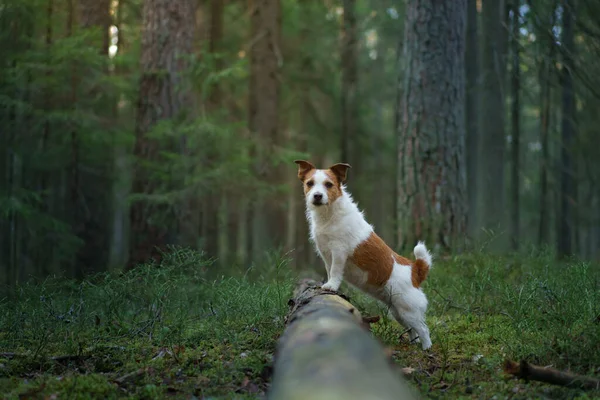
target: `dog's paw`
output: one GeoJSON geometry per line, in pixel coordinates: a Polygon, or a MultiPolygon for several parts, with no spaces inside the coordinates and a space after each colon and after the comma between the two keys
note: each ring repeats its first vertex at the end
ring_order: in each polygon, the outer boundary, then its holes
{"type": "Polygon", "coordinates": [[[339,285],[335,285],[329,282],[326,283],[321,286],[322,291],[323,290],[327,290],[330,291],[337,292],[339,288],[339,285]]]}

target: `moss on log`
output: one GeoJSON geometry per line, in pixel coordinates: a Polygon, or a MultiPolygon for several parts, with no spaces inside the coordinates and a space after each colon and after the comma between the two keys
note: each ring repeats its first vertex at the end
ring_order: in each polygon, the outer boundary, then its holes
{"type": "Polygon", "coordinates": [[[287,400],[390,399],[415,399],[414,395],[409,389],[386,355],[381,345],[364,326],[360,312],[341,295],[320,289],[315,282],[304,282],[297,288],[294,299],[290,300],[291,310],[288,317],[286,330],[280,339],[275,357],[274,373],[269,398],[273,400],[283,399],[287,400]]]}

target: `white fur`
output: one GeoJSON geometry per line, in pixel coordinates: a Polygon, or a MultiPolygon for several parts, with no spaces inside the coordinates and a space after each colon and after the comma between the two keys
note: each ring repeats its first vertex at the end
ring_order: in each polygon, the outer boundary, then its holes
{"type": "MultiPolygon", "coordinates": [[[[425,322],[425,314],[428,302],[422,290],[413,286],[411,279],[411,267],[397,264],[392,254],[388,255],[394,260],[393,271],[388,281],[381,287],[376,287],[367,283],[368,274],[349,261],[356,247],[370,236],[374,228],[367,223],[363,215],[344,186],[342,186],[342,195],[337,199],[332,201],[327,196],[327,190],[324,184],[328,177],[322,170],[317,170],[313,175],[314,185],[306,195],[307,217],[310,227],[310,236],[315,245],[317,252],[324,261],[327,273],[327,281],[321,288],[336,291],[344,280],[388,305],[392,316],[407,329],[411,327],[410,338],[413,342],[421,339],[423,350],[432,347],[428,328],[425,322]],[[314,205],[314,193],[322,193],[322,205],[314,205]]],[[[431,267],[432,256],[423,243],[419,242],[414,249],[415,258],[424,260],[431,267]]]]}

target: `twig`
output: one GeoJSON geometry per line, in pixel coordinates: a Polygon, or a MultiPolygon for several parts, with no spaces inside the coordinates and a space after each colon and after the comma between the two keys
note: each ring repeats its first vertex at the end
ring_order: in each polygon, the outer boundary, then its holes
{"type": "Polygon", "coordinates": [[[507,359],[504,364],[504,371],[521,379],[538,381],[558,385],[574,388],[593,390],[600,390],[600,380],[592,377],[584,376],[558,370],[553,368],[536,366],[528,363],[523,360],[519,363],[507,359]]]}
{"type": "MultiPolygon", "coordinates": [[[[88,355],[61,355],[59,356],[48,357],[48,360],[59,362],[68,361],[74,361],[86,359],[92,357],[88,355]]],[[[0,353],[0,357],[9,358],[11,359],[16,358],[25,358],[30,357],[35,358],[35,356],[29,356],[31,355],[20,353],[6,352],[4,353],[0,353]]]]}
{"type": "Polygon", "coordinates": [[[19,358],[26,357],[26,355],[17,353],[9,352],[3,352],[5,353],[0,353],[0,357],[7,358],[19,358]]]}
{"type": "Polygon", "coordinates": [[[137,370],[126,374],[114,380],[117,384],[122,384],[126,381],[132,378],[135,378],[142,375],[146,372],[146,368],[141,368],[137,370]]]}
{"type": "Polygon", "coordinates": [[[381,317],[378,315],[374,316],[366,316],[362,318],[363,322],[363,323],[370,324],[379,322],[379,321],[381,317]]]}

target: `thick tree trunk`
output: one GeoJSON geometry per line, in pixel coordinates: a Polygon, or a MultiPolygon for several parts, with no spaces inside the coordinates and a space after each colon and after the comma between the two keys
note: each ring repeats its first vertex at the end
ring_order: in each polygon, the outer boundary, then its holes
{"type": "Polygon", "coordinates": [[[481,185],[480,189],[482,206],[482,226],[498,234],[504,229],[505,179],[505,100],[504,92],[506,69],[506,44],[508,35],[504,25],[506,8],[505,0],[484,0],[482,13],[483,49],[482,65],[483,73],[483,86],[482,99],[483,103],[482,116],[486,128],[482,130],[480,154],[486,154],[481,161],[481,185]]]}
{"type": "Polygon", "coordinates": [[[465,71],[464,58],[465,46],[466,0],[458,0],[439,7],[431,0],[414,0],[407,5],[404,53],[403,57],[405,80],[401,114],[398,129],[398,174],[399,200],[397,209],[399,248],[411,247],[419,240],[425,240],[432,244],[438,244],[447,249],[456,246],[464,239],[466,220],[464,145],[465,135],[465,71]]]}
{"type": "Polygon", "coordinates": [[[284,244],[286,230],[285,226],[286,220],[285,197],[279,192],[285,181],[284,169],[277,164],[281,139],[279,129],[279,104],[280,82],[279,71],[283,62],[281,52],[281,9],[280,0],[250,0],[251,18],[250,83],[249,106],[249,130],[256,140],[255,153],[255,174],[275,192],[268,195],[251,199],[248,211],[248,253],[252,259],[268,249],[284,244]],[[268,202],[268,206],[263,208],[262,201],[268,202]]]}
{"type": "MultiPolygon", "coordinates": [[[[194,28],[194,13],[193,2],[186,0],[145,0],[143,8],[143,23],[141,65],[141,74],[135,133],[136,137],[134,154],[139,160],[136,166],[133,184],[133,192],[137,194],[152,194],[156,189],[156,182],[141,165],[144,163],[157,161],[159,149],[156,140],[148,137],[148,133],[159,121],[177,116],[189,103],[188,85],[183,82],[182,72],[188,67],[184,57],[191,53],[194,28]]],[[[136,200],[131,209],[131,232],[130,265],[145,261],[153,254],[155,247],[162,247],[165,243],[166,228],[160,224],[152,222],[161,211],[157,206],[136,200]]],[[[197,226],[180,226],[182,233],[188,237],[197,236],[197,226]]],[[[186,208],[182,212],[181,222],[194,222],[190,213],[194,211],[186,208]]]]}
{"type": "Polygon", "coordinates": [[[274,374],[269,399],[301,400],[382,399],[411,399],[415,397],[401,379],[400,373],[394,370],[392,364],[377,341],[364,326],[359,311],[345,299],[331,292],[321,291],[313,282],[298,288],[294,299],[290,301],[291,310],[287,318],[287,327],[279,342],[275,357],[274,374]]]}
{"type": "Polygon", "coordinates": [[[519,100],[520,84],[520,45],[519,40],[520,34],[519,7],[520,5],[518,0],[513,0],[512,9],[512,68],[511,81],[512,109],[511,113],[512,127],[511,157],[512,161],[511,168],[511,245],[513,250],[519,250],[520,222],[519,188],[520,156],[520,104],[519,100]]]}
{"type": "Polygon", "coordinates": [[[575,167],[572,155],[575,132],[575,103],[573,85],[573,72],[574,64],[573,59],[574,43],[573,32],[574,0],[562,0],[563,16],[563,28],[561,41],[563,46],[562,91],[562,122],[561,165],[560,179],[561,183],[560,196],[560,209],[557,230],[557,249],[559,258],[569,256],[573,253],[572,243],[573,225],[573,209],[576,193],[574,178],[575,167]]]}
{"type": "Polygon", "coordinates": [[[466,96],[466,165],[468,208],[468,228],[470,236],[474,236],[478,222],[477,198],[478,192],[478,168],[479,158],[478,159],[479,148],[478,150],[480,134],[479,124],[480,118],[479,112],[480,106],[480,64],[478,27],[477,0],[467,0],[467,22],[466,45],[465,59],[466,79],[467,84],[465,98],[466,96]]]}

